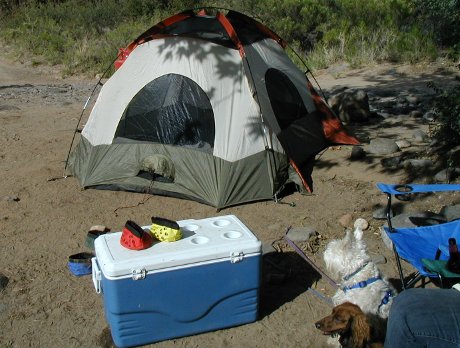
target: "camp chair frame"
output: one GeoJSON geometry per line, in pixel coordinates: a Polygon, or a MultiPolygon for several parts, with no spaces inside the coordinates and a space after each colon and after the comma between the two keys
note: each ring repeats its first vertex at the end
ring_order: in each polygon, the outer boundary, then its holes
{"type": "MultiPolygon", "coordinates": [[[[425,268],[421,259],[411,260],[407,259],[402,255],[407,255],[409,251],[402,249],[408,245],[403,246],[393,239],[399,239],[405,233],[417,230],[421,233],[425,233],[428,238],[430,234],[441,233],[441,229],[444,230],[443,234],[445,237],[446,230],[452,232],[446,232],[452,237],[456,237],[460,243],[460,220],[456,220],[449,222],[445,222],[438,225],[407,228],[403,228],[393,227],[391,219],[392,196],[402,201],[407,201],[412,200],[414,194],[447,191],[460,191],[460,184],[409,184],[401,185],[378,183],[377,186],[387,196],[386,217],[388,226],[384,227],[387,236],[391,239],[401,284],[403,290],[414,286],[418,281],[427,278],[439,278],[441,287],[443,287],[443,276],[439,273],[430,271],[425,268]],[[401,263],[401,259],[406,261],[417,270],[409,279],[405,280],[401,263]]],[[[440,246],[438,245],[430,259],[438,260],[441,254],[440,246]]],[[[406,237],[417,238],[416,233],[411,236],[406,237]]],[[[444,258],[446,258],[445,251],[444,252],[444,258]]]]}

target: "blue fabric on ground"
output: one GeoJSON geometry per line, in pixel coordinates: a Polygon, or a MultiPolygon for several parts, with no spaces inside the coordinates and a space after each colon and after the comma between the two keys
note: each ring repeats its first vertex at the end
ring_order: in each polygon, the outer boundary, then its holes
{"type": "Polygon", "coordinates": [[[68,267],[71,273],[76,276],[81,276],[88,275],[92,273],[92,268],[91,261],[89,264],[80,262],[78,263],[72,262],[68,262],[68,267]]]}

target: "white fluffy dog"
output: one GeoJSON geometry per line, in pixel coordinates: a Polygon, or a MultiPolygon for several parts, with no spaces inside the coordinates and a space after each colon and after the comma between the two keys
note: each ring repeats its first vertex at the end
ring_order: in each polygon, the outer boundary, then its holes
{"type": "Polygon", "coordinates": [[[348,301],[359,306],[364,313],[376,315],[381,318],[387,319],[394,296],[396,296],[396,291],[391,285],[383,276],[368,254],[366,245],[362,239],[363,233],[361,229],[357,228],[352,235],[351,231],[346,231],[346,236],[342,239],[334,240],[329,243],[324,253],[324,259],[327,268],[339,281],[339,287],[332,299],[334,306],[348,301]]]}

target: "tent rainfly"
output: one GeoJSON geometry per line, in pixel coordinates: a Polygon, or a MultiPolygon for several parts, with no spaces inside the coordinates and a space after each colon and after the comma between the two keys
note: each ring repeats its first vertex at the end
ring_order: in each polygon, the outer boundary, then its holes
{"type": "Polygon", "coordinates": [[[357,144],[358,140],[347,133],[341,123],[314,89],[304,73],[294,64],[285,52],[286,44],[278,35],[254,19],[234,11],[219,12],[212,16],[204,10],[198,11],[188,10],[175,15],[159,23],[146,31],[121,51],[115,64],[117,69],[102,88],[82,132],[79,142],[69,157],[69,168],[83,187],[144,192],[195,200],[219,208],[260,200],[275,199],[288,182],[294,182],[301,188],[311,192],[312,186],[311,175],[315,158],[320,151],[333,144],[357,144]]]}

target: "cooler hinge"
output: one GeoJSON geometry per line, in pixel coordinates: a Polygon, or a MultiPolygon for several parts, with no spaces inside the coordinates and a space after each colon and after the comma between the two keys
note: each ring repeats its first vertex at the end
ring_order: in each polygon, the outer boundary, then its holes
{"type": "Polygon", "coordinates": [[[244,253],[240,251],[241,252],[234,251],[236,252],[232,252],[230,256],[230,262],[233,263],[237,263],[243,260],[244,256],[244,253]]]}
{"type": "Polygon", "coordinates": [[[147,272],[145,268],[143,269],[136,269],[132,270],[132,279],[135,280],[140,280],[145,279],[147,272]]]}

